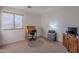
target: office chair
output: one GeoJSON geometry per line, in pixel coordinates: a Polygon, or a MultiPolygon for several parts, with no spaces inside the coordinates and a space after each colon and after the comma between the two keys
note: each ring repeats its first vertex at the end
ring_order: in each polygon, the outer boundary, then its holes
{"type": "Polygon", "coordinates": [[[37,34],[36,27],[34,26],[28,26],[26,27],[27,29],[27,37],[28,37],[30,41],[32,40],[36,40],[37,36],[37,34]],[[29,37],[30,37],[31,38],[29,38],[29,37]],[[35,37],[35,38],[34,39],[34,37],[35,37]]]}

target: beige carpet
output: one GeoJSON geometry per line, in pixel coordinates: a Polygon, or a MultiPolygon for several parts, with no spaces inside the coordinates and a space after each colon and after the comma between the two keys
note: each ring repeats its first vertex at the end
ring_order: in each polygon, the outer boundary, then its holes
{"type": "Polygon", "coordinates": [[[42,46],[44,43],[44,41],[42,40],[38,40],[34,41],[28,41],[28,46],[34,48],[42,46]]]}
{"type": "Polygon", "coordinates": [[[66,48],[61,44],[63,43],[57,42],[50,42],[42,38],[39,38],[35,41],[31,41],[25,40],[21,41],[11,44],[5,45],[1,47],[0,48],[0,52],[4,53],[8,52],[6,53],[67,53],[67,52],[66,48]]]}

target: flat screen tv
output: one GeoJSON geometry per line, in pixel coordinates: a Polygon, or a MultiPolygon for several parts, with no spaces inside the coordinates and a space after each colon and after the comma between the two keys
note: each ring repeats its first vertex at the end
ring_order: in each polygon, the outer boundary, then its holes
{"type": "Polygon", "coordinates": [[[77,31],[78,31],[77,27],[68,27],[68,33],[75,35],[77,35],[77,31]]]}

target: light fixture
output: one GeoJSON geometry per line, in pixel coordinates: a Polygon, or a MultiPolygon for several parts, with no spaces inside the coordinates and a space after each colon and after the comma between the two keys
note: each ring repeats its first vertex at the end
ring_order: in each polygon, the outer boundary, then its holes
{"type": "Polygon", "coordinates": [[[57,23],[50,23],[49,25],[49,29],[52,30],[57,30],[57,23]]]}
{"type": "Polygon", "coordinates": [[[27,6],[27,8],[32,8],[32,6],[27,6]]]}

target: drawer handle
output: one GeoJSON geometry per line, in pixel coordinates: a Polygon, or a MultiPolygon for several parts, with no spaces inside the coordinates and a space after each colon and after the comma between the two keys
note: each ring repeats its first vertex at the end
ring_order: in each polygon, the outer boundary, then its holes
{"type": "Polygon", "coordinates": [[[67,39],[69,39],[68,37],[67,39]]]}

